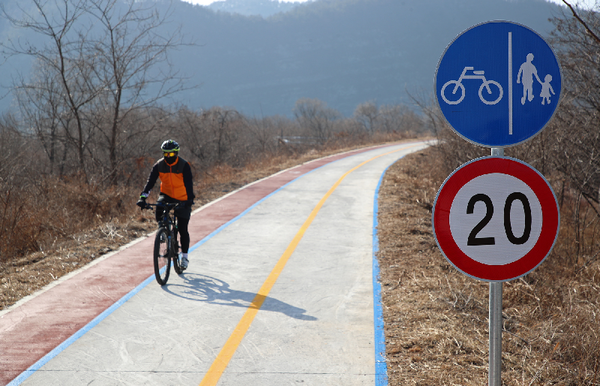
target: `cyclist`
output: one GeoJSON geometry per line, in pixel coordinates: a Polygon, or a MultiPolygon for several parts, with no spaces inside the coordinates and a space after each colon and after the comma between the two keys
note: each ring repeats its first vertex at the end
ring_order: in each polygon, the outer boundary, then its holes
{"type": "MultiPolygon", "coordinates": [[[[180,146],[175,140],[167,140],[162,143],[161,148],[163,152],[163,158],[157,161],[153,166],[145,186],[137,203],[140,208],[145,208],[146,204],[146,200],[159,177],[161,181],[160,193],[157,203],[184,203],[175,208],[174,214],[177,218],[178,224],[178,231],[180,235],[181,251],[181,268],[186,269],[189,263],[188,254],[190,239],[188,228],[194,198],[193,187],[193,178],[191,168],[189,163],[179,156],[180,146]]],[[[164,209],[158,206],[156,212],[156,218],[158,222],[162,217],[164,209]]]]}

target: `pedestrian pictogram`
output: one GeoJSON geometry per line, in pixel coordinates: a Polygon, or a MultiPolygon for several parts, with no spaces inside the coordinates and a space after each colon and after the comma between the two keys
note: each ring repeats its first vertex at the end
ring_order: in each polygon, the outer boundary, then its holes
{"type": "Polygon", "coordinates": [[[442,185],[435,200],[432,218],[437,243],[447,259],[458,269],[469,276],[488,281],[507,281],[525,275],[539,265],[552,249],[558,233],[559,221],[558,205],[552,189],[542,175],[524,162],[504,157],[486,157],[468,163],[455,170],[442,185]]]}
{"type": "Polygon", "coordinates": [[[495,147],[507,147],[526,141],[542,130],[552,117],[559,102],[562,85],[560,66],[551,48],[538,34],[526,27],[510,22],[497,21],[480,24],[462,33],[447,47],[438,65],[435,80],[436,95],[443,115],[454,130],[465,139],[484,146],[495,147]]]}

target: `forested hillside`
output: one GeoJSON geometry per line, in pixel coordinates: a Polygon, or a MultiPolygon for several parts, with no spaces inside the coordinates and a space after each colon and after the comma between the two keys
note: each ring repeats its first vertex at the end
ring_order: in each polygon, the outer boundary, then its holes
{"type": "MultiPolygon", "coordinates": [[[[155,0],[142,3],[167,16],[167,22],[159,27],[160,34],[167,35],[179,25],[186,41],[196,44],[182,46],[170,53],[170,63],[179,74],[189,78],[185,84],[199,87],[172,96],[171,101],[182,103],[194,109],[216,106],[232,107],[245,114],[253,116],[284,115],[290,116],[295,103],[299,98],[317,98],[348,117],[361,102],[373,101],[379,105],[406,103],[411,101],[407,94],[431,93],[436,65],[445,47],[460,32],[478,23],[496,19],[504,19],[522,23],[546,36],[552,28],[549,18],[560,14],[562,8],[542,0],[321,0],[298,5],[290,11],[266,18],[221,12],[179,1],[155,0]]],[[[7,88],[20,69],[27,78],[27,63],[23,57],[11,57],[3,66],[0,83],[7,88]]],[[[6,20],[2,20],[0,38],[24,36],[29,40],[35,39],[31,31],[9,27],[6,20]]],[[[10,102],[8,97],[2,100],[5,111],[10,102]]],[[[18,2],[23,7],[31,1],[18,2]]]]}
{"type": "Polygon", "coordinates": [[[215,1],[207,7],[213,10],[240,14],[248,16],[257,16],[259,15],[265,17],[271,16],[278,13],[289,12],[298,5],[298,3],[290,2],[282,2],[274,0],[223,0],[219,1],[215,1]]]}

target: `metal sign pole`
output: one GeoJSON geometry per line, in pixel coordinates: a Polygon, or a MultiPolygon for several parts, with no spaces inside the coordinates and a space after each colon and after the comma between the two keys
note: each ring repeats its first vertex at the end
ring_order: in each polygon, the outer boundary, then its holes
{"type": "MultiPolygon", "coordinates": [[[[502,302],[503,282],[490,282],[489,289],[489,363],[488,386],[501,386],[501,365],[502,361],[501,357],[502,351],[502,302]]],[[[504,156],[504,148],[491,148],[491,156],[504,156]]]]}
{"type": "Polygon", "coordinates": [[[502,296],[503,282],[490,282],[489,305],[489,365],[488,386],[501,386],[501,371],[502,335],[502,296]]]}

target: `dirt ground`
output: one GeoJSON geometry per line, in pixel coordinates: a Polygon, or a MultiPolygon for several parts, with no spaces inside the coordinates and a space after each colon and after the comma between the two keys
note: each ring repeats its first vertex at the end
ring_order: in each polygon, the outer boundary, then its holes
{"type": "MultiPolygon", "coordinates": [[[[433,148],[407,156],[388,169],[379,194],[379,258],[389,385],[484,385],[488,384],[489,352],[488,320],[489,312],[489,283],[476,280],[459,272],[443,257],[436,244],[431,225],[431,212],[437,190],[447,176],[440,174],[443,169],[433,148]]],[[[503,284],[502,381],[503,386],[564,385],[600,385],[600,352],[598,332],[600,321],[600,287],[599,283],[600,263],[591,257],[588,265],[576,266],[564,259],[572,253],[568,250],[569,226],[563,226],[555,250],[536,270],[523,277],[503,284]]]]}
{"type": "Polygon", "coordinates": [[[486,285],[471,279],[465,280],[445,259],[438,250],[432,230],[431,211],[439,185],[440,178],[429,151],[407,156],[389,168],[382,183],[379,198],[379,259],[389,381],[389,385],[487,385],[488,352],[486,285]]]}
{"type": "MultiPolygon", "coordinates": [[[[431,226],[431,209],[439,186],[445,176],[440,176],[432,150],[427,150],[405,157],[389,168],[381,186],[379,202],[379,257],[389,381],[389,385],[487,385],[488,355],[488,284],[467,277],[456,270],[446,261],[437,248],[431,226]]],[[[9,266],[0,267],[0,310],[27,296],[66,273],[82,267],[90,261],[155,229],[151,214],[137,214],[127,221],[113,221],[64,243],[51,253],[40,252],[22,259],[9,266]]],[[[559,382],[541,383],[542,374],[548,374],[552,368],[560,369],[560,363],[553,360],[559,345],[554,343],[555,332],[547,333],[542,322],[532,327],[524,326],[519,315],[529,311],[513,307],[511,302],[523,303],[532,297],[542,297],[533,293],[528,282],[522,279],[505,286],[503,349],[503,385],[572,384],[559,382]]],[[[203,195],[205,202],[256,179],[272,174],[277,170],[266,168],[261,171],[236,176],[233,181],[215,185],[203,195]]]]}

